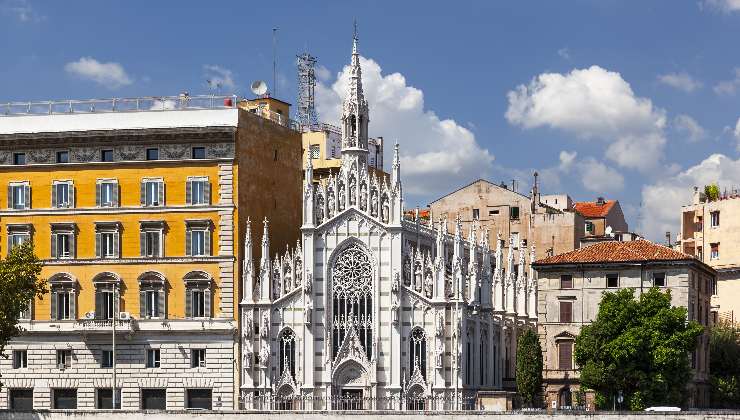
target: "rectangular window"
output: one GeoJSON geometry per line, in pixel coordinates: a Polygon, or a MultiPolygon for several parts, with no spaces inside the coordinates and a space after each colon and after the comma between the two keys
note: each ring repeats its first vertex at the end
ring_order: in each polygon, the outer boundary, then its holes
{"type": "Polygon", "coordinates": [[[142,191],[143,195],[141,204],[145,206],[160,206],[164,205],[164,198],[163,193],[164,185],[162,180],[144,180],[142,183],[142,191]]]}
{"type": "Polygon", "coordinates": [[[146,349],[146,368],[160,368],[160,349],[146,349]]]}
{"type": "Polygon", "coordinates": [[[101,161],[104,162],[113,162],[114,160],[113,150],[111,149],[105,149],[101,151],[101,161]]]}
{"type": "Polygon", "coordinates": [[[64,350],[57,350],[56,353],[57,369],[63,369],[70,368],[72,360],[72,349],[66,349],[64,350]]]}
{"type": "Polygon", "coordinates": [[[569,301],[560,301],[559,304],[560,315],[559,322],[564,323],[569,323],[573,322],[572,317],[572,308],[573,304],[569,301]]]}
{"type": "Polygon", "coordinates": [[[9,208],[16,209],[26,209],[30,208],[30,188],[27,182],[20,182],[18,183],[11,183],[9,186],[9,208]]]}
{"type": "Polygon", "coordinates": [[[588,220],[585,224],[585,234],[589,235],[594,233],[594,230],[595,228],[593,223],[589,221],[588,220]]]}
{"type": "Polygon", "coordinates": [[[619,286],[619,278],[617,274],[607,274],[606,279],[606,284],[607,288],[618,288],[619,286]]]}
{"type": "Polygon", "coordinates": [[[499,210],[489,210],[489,216],[494,216],[499,214],[499,210]]]}
{"type": "Polygon", "coordinates": [[[191,349],[191,368],[206,367],[206,349],[191,349]]]}
{"type": "Polygon", "coordinates": [[[115,402],[115,407],[113,401],[113,392],[112,388],[98,388],[96,394],[96,409],[121,409],[121,394],[120,389],[116,389],[115,402]]]}
{"type": "Polygon", "coordinates": [[[73,234],[71,233],[55,233],[56,249],[56,258],[61,259],[71,258],[72,254],[71,249],[72,238],[73,234]]]}
{"type": "Polygon", "coordinates": [[[13,164],[16,165],[25,165],[26,163],[26,157],[25,153],[14,153],[13,156],[13,164]]]}
{"type": "Polygon", "coordinates": [[[19,315],[19,320],[31,320],[32,318],[32,310],[33,306],[32,301],[29,301],[21,311],[19,315]]]}
{"type": "Polygon", "coordinates": [[[100,234],[101,248],[101,258],[112,258],[116,257],[115,252],[115,236],[116,236],[114,232],[104,232],[100,234]]]}
{"type": "Polygon", "coordinates": [[[186,189],[186,198],[191,205],[205,205],[210,203],[210,184],[208,178],[199,177],[197,178],[188,178],[186,189]]]}
{"type": "Polygon", "coordinates": [[[28,367],[27,362],[27,350],[13,350],[13,369],[22,369],[28,367]]]}
{"type": "Polygon", "coordinates": [[[22,388],[20,389],[9,389],[9,409],[15,411],[28,411],[33,410],[33,388],[22,388]]]}
{"type": "Polygon", "coordinates": [[[101,181],[98,186],[99,194],[99,198],[98,202],[99,206],[104,207],[114,207],[118,206],[118,186],[117,182],[113,181],[101,181]]]}
{"type": "Polygon", "coordinates": [[[66,320],[71,319],[71,307],[73,296],[70,291],[56,291],[56,320],[66,320]]]}
{"type": "Polygon", "coordinates": [[[212,389],[186,389],[186,395],[187,400],[186,403],[186,408],[189,409],[212,410],[212,389]]]}
{"type": "Polygon", "coordinates": [[[113,351],[111,350],[101,350],[101,354],[100,367],[103,368],[112,368],[113,366],[113,351]]]}
{"type": "Polygon", "coordinates": [[[141,389],[141,409],[146,410],[166,410],[166,389],[163,388],[159,389],[141,389]]]}
{"type": "Polygon", "coordinates": [[[513,220],[518,220],[519,218],[519,214],[520,208],[518,207],[511,207],[510,210],[510,219],[513,220]]]}
{"type": "Polygon", "coordinates": [[[191,290],[192,300],[192,317],[206,317],[205,304],[205,294],[204,290],[191,290]]]}
{"type": "Polygon", "coordinates": [[[311,145],[310,148],[310,155],[311,159],[319,159],[320,157],[320,145],[311,145]]]}
{"type": "Polygon", "coordinates": [[[718,211],[714,211],[710,213],[711,218],[710,225],[712,227],[719,227],[720,223],[720,212],[718,211]]]}
{"type": "Polygon", "coordinates": [[[143,245],[144,249],[144,254],[141,256],[150,257],[161,257],[160,248],[161,231],[146,231],[142,233],[144,241],[143,245]]]}
{"type": "Polygon", "coordinates": [[[59,151],[57,152],[56,153],[56,162],[59,163],[69,163],[69,152],[67,151],[59,151]]]}
{"type": "Polygon", "coordinates": [[[53,188],[52,195],[52,204],[54,208],[68,208],[72,207],[72,190],[73,188],[71,182],[55,182],[52,187],[53,188]]]}
{"type": "Polygon", "coordinates": [[[653,273],[653,285],[656,287],[665,287],[666,285],[666,277],[665,273],[653,273]]]}
{"type": "Polygon", "coordinates": [[[19,245],[21,245],[25,243],[30,242],[30,234],[26,233],[12,233],[14,234],[9,234],[9,240],[11,249],[19,245]]]}
{"type": "Polygon", "coordinates": [[[573,287],[573,276],[571,275],[561,275],[560,280],[560,288],[563,289],[572,289],[573,287]]]}
{"type": "Polygon", "coordinates": [[[69,388],[53,388],[52,391],[52,409],[72,409],[72,410],[77,408],[77,389],[69,388]]]}
{"type": "Polygon", "coordinates": [[[146,159],[149,160],[158,160],[159,158],[159,149],[157,148],[150,148],[146,149],[146,159]]]}
{"type": "Polygon", "coordinates": [[[566,341],[558,343],[559,368],[561,370],[572,370],[573,366],[572,356],[573,344],[571,341],[566,341]]]}
{"type": "Polygon", "coordinates": [[[111,289],[99,292],[101,296],[102,302],[102,313],[100,318],[105,319],[113,319],[114,309],[114,293],[111,289]]]}
{"type": "Polygon", "coordinates": [[[712,260],[719,259],[720,256],[719,251],[719,243],[714,243],[710,244],[711,249],[710,250],[710,259],[712,260]]]}
{"type": "Polygon", "coordinates": [[[206,158],[205,147],[193,147],[192,150],[192,159],[204,159],[206,158]]]}
{"type": "Polygon", "coordinates": [[[144,304],[144,314],[141,314],[146,318],[158,318],[160,315],[159,301],[160,293],[164,293],[164,291],[156,290],[147,290],[142,292],[143,298],[145,299],[144,304]]]}
{"type": "Polygon", "coordinates": [[[475,220],[479,220],[480,218],[480,214],[479,209],[472,209],[472,218],[475,220]]]}
{"type": "Polygon", "coordinates": [[[207,232],[203,230],[192,230],[191,233],[191,256],[205,256],[206,252],[205,241],[207,232]]]}

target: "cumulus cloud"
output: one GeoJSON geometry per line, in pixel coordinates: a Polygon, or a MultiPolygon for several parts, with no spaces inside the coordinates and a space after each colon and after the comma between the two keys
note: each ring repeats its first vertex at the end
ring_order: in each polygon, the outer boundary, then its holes
{"type": "Polygon", "coordinates": [[[662,158],[665,141],[664,128],[666,123],[665,110],[654,107],[651,100],[636,96],[627,82],[618,74],[595,65],[585,69],[576,69],[567,74],[543,73],[536,77],[527,85],[521,85],[508,93],[509,105],[505,115],[509,123],[528,129],[547,127],[564,131],[585,140],[597,140],[609,145],[606,150],[606,157],[621,166],[646,171],[655,167],[662,158]]]}
{"type": "Polygon", "coordinates": [[[593,158],[587,158],[577,165],[580,173],[582,184],[586,189],[594,192],[613,193],[622,190],[624,186],[624,178],[619,172],[603,163],[593,158]]]}
{"type": "Polygon", "coordinates": [[[204,71],[207,78],[207,82],[210,88],[222,88],[233,89],[235,88],[235,84],[232,71],[217,65],[212,65],[208,64],[203,66],[204,71]]]}
{"type": "Polygon", "coordinates": [[[100,85],[110,89],[116,89],[123,86],[130,85],[133,81],[126,72],[120,63],[112,62],[103,63],[91,57],[83,57],[76,61],[65,64],[65,71],[84,79],[91,80],[100,85]]]}
{"type": "Polygon", "coordinates": [[[682,72],[678,73],[669,73],[657,76],[659,82],[669,86],[689,93],[701,88],[702,84],[700,81],[696,80],[686,72],[682,72]]]}
{"type": "Polygon", "coordinates": [[[577,155],[576,151],[569,152],[564,150],[560,152],[559,157],[560,164],[559,165],[559,169],[566,172],[570,169],[577,155]]]}
{"type": "Polygon", "coordinates": [[[673,236],[680,231],[680,206],[692,203],[693,187],[697,185],[701,190],[706,184],[717,183],[722,190],[740,186],[740,159],[734,160],[722,154],[713,154],[708,157],[698,164],[686,170],[669,177],[664,177],[655,183],[642,186],[642,204],[639,231],[655,241],[664,237],[666,231],[671,231],[673,236]]]}
{"type": "Polygon", "coordinates": [[[740,67],[734,69],[734,78],[727,80],[718,82],[713,88],[714,92],[719,95],[734,95],[740,87],[740,67]]]}
{"type": "MultiPolygon", "coordinates": [[[[419,89],[409,85],[401,73],[384,74],[379,64],[373,60],[361,57],[364,91],[370,107],[369,135],[385,137],[385,162],[391,162],[392,144],[397,139],[400,145],[405,192],[428,198],[449,191],[453,188],[489,174],[492,169],[493,154],[478,144],[474,135],[471,131],[454,120],[441,118],[432,111],[424,108],[423,92],[419,89]]],[[[316,89],[317,110],[320,120],[335,123],[340,120],[342,101],[347,94],[350,67],[345,66],[333,83],[318,83],[316,89]]]]}
{"type": "Polygon", "coordinates": [[[673,125],[676,130],[687,135],[687,139],[691,142],[697,142],[707,138],[707,132],[696,120],[689,116],[681,113],[680,115],[676,116],[673,122],[673,125]]]}
{"type": "Polygon", "coordinates": [[[704,6],[710,9],[720,11],[726,13],[730,13],[740,11],[740,0],[705,0],[699,5],[704,6]]]}
{"type": "Polygon", "coordinates": [[[557,53],[560,57],[566,60],[570,60],[570,52],[568,48],[566,47],[558,50],[557,53]]]}
{"type": "Polygon", "coordinates": [[[734,130],[734,135],[737,141],[737,145],[736,148],[739,152],[740,150],[740,119],[739,117],[734,130]]]}

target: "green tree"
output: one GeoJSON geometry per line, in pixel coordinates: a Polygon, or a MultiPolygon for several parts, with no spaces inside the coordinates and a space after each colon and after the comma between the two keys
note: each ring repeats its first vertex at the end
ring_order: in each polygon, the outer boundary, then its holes
{"type": "Polygon", "coordinates": [[[626,406],[636,411],[650,405],[661,404],[682,405],[685,399],[686,386],[691,376],[691,370],[688,356],[696,347],[698,339],[704,328],[694,321],[687,322],[687,308],[671,306],[670,289],[664,293],[655,287],[636,298],[633,289],[623,289],[613,293],[604,293],[595,321],[590,325],[584,327],[576,340],[574,355],[576,363],[581,367],[581,383],[583,387],[595,390],[600,397],[596,400],[611,406],[612,397],[621,391],[625,397],[626,406]]]}
{"type": "Polygon", "coordinates": [[[5,347],[10,340],[23,332],[18,323],[21,312],[27,309],[29,303],[36,297],[41,297],[47,290],[45,281],[39,278],[41,271],[41,263],[34,253],[32,245],[28,243],[20,246],[13,247],[9,254],[4,260],[0,260],[0,355],[7,357],[4,352],[5,347]]]}
{"type": "Polygon", "coordinates": [[[720,192],[719,188],[717,184],[711,184],[705,186],[704,191],[707,201],[714,201],[718,200],[720,195],[720,192]]]}
{"type": "Polygon", "coordinates": [[[738,341],[738,333],[733,327],[727,324],[720,324],[713,327],[710,334],[710,380],[712,389],[710,393],[713,407],[736,408],[740,406],[740,345],[738,341]]]}
{"type": "Polygon", "coordinates": [[[538,336],[533,330],[527,329],[518,339],[517,348],[516,371],[516,378],[517,390],[525,405],[532,407],[537,404],[537,398],[541,389],[542,381],[542,373],[543,367],[542,352],[538,336]]]}

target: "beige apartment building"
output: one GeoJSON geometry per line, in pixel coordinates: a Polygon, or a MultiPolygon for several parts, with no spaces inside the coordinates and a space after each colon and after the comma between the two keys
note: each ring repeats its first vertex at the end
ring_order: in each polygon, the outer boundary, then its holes
{"type": "Polygon", "coordinates": [[[709,352],[710,300],[717,274],[713,268],[691,256],[645,240],[626,241],[613,241],[598,243],[566,253],[541,259],[532,264],[538,279],[538,332],[543,350],[543,376],[547,409],[565,409],[582,404],[582,399],[576,397],[580,387],[579,382],[580,371],[573,358],[574,343],[583,326],[592,322],[596,317],[603,293],[624,288],[633,288],[638,295],[654,286],[671,291],[672,305],[687,308],[689,320],[695,320],[706,327],[691,358],[691,365],[694,370],[693,379],[689,386],[689,407],[705,407],[709,400],[708,395],[709,352]]]}
{"type": "MultiPolygon", "coordinates": [[[[340,127],[325,123],[320,125],[316,129],[304,131],[302,135],[303,155],[304,164],[310,155],[312,162],[314,178],[317,181],[332,174],[336,176],[341,168],[341,141],[342,133],[340,127]]],[[[383,169],[383,160],[384,144],[383,137],[368,138],[368,154],[367,163],[370,173],[388,178],[388,174],[383,169]]]]}
{"type": "Polygon", "coordinates": [[[737,323],[740,317],[740,198],[737,194],[721,195],[718,200],[711,201],[695,186],[692,203],[682,207],[681,222],[681,229],[678,239],[678,246],[681,251],[697,258],[718,271],[717,287],[712,301],[713,309],[719,321],[737,323]]]}

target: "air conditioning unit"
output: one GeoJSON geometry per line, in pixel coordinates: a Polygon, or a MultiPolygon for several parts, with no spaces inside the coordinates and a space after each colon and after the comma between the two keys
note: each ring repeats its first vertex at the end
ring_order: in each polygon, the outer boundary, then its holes
{"type": "Polygon", "coordinates": [[[84,318],[90,320],[95,318],[95,312],[93,311],[89,311],[84,314],[84,318]]]}
{"type": "Polygon", "coordinates": [[[199,367],[206,367],[206,362],[203,360],[199,362],[199,367]]]}
{"type": "Polygon", "coordinates": [[[119,314],[119,318],[122,320],[130,320],[131,318],[131,314],[128,312],[120,312],[119,314]]]}

